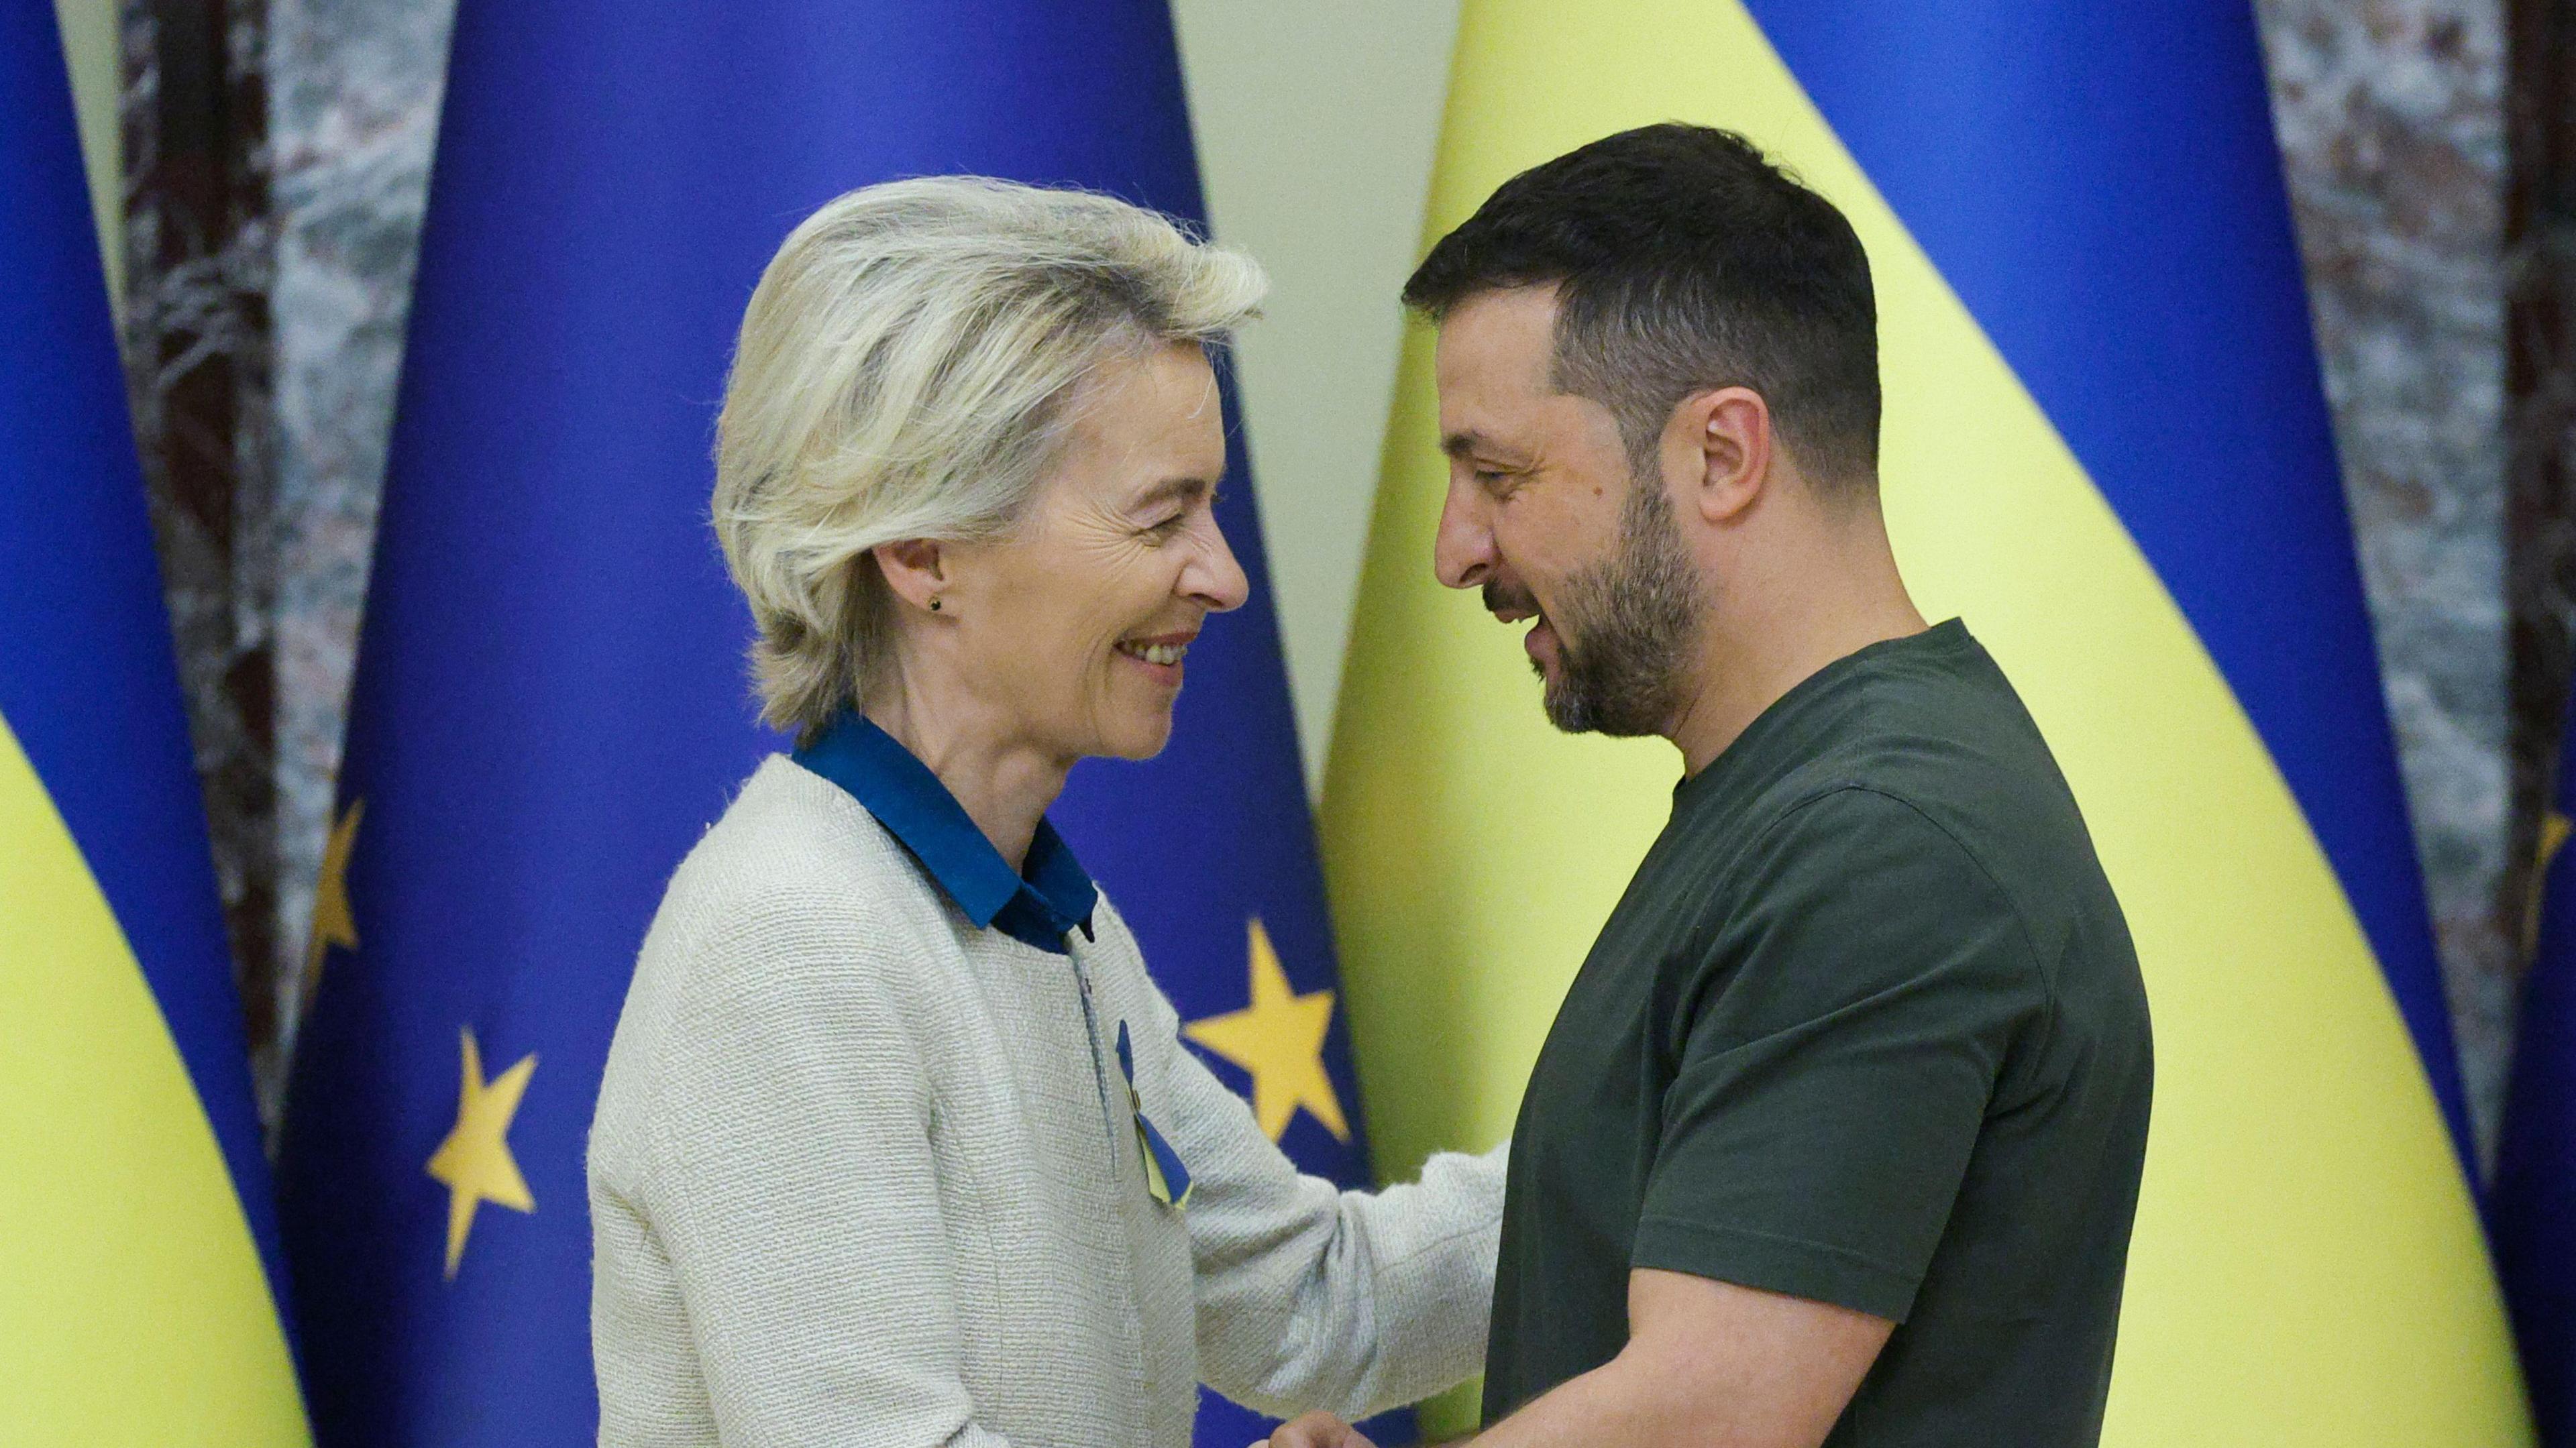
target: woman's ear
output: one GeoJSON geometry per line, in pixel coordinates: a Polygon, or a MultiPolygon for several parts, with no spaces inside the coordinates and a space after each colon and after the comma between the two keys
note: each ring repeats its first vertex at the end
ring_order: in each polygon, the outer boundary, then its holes
{"type": "Polygon", "coordinates": [[[942,611],[941,595],[948,585],[947,562],[941,544],[935,540],[907,539],[878,545],[870,551],[891,592],[910,606],[932,612],[942,611]]]}

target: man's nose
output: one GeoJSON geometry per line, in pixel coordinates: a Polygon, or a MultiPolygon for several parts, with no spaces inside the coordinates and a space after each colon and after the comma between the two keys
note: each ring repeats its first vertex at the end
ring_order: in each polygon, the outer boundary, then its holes
{"type": "Polygon", "coordinates": [[[1477,588],[1490,577],[1497,562],[1489,514],[1490,503],[1469,480],[1453,480],[1446,494],[1435,540],[1434,571],[1440,582],[1451,588],[1477,588]]]}

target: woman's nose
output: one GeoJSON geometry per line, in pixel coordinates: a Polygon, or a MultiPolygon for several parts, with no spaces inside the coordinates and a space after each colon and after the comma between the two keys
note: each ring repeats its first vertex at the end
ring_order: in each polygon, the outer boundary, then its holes
{"type": "Polygon", "coordinates": [[[1208,528],[1209,546],[1202,550],[1183,578],[1184,591],[1212,612],[1230,611],[1243,605],[1248,599],[1250,582],[1221,530],[1211,517],[1208,528]]]}

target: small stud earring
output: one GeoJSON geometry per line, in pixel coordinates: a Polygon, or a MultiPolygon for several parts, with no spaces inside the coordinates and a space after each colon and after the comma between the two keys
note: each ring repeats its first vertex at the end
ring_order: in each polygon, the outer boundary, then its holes
{"type": "Polygon", "coordinates": [[[942,601],[939,597],[935,596],[931,599],[929,606],[931,612],[940,612],[942,608],[942,601]]]}

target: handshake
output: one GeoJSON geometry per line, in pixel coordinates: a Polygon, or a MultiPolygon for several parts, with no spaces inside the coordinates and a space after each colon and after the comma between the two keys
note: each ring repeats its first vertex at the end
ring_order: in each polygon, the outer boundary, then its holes
{"type": "Polygon", "coordinates": [[[1254,1444],[1251,1448],[1313,1448],[1378,1448],[1373,1442],[1355,1428],[1330,1413],[1318,1411],[1305,1414],[1285,1423],[1261,1444],[1254,1444]]]}

